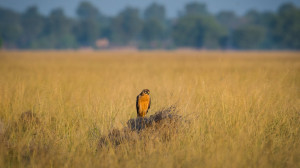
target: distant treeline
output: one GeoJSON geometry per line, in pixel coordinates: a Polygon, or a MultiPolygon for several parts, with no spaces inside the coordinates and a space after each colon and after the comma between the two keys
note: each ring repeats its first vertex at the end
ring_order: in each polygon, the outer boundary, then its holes
{"type": "Polygon", "coordinates": [[[242,16],[237,16],[233,11],[222,11],[215,15],[211,14],[207,9],[205,4],[194,2],[188,3],[180,13],[177,18],[171,19],[166,18],[166,11],[164,6],[154,3],[149,6],[142,12],[135,8],[127,7],[114,17],[110,17],[103,14],[92,4],[88,2],[81,2],[76,10],[77,18],[68,18],[60,8],[52,10],[48,17],[40,14],[37,7],[30,7],[23,13],[18,13],[14,11],[0,7],[0,45],[5,48],[10,49],[66,49],[86,47],[101,48],[108,48],[129,46],[144,49],[158,49],[156,48],[171,49],[181,47],[212,49],[289,49],[300,50],[300,8],[290,3],[282,4],[276,12],[259,12],[255,10],[251,10],[242,16]]]}

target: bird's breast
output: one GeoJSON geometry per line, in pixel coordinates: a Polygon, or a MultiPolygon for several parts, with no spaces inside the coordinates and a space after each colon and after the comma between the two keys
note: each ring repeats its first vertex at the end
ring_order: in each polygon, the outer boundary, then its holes
{"type": "Polygon", "coordinates": [[[140,96],[140,101],[149,101],[150,97],[149,95],[142,95],[144,96],[140,96]]]}
{"type": "Polygon", "coordinates": [[[150,96],[148,95],[142,95],[144,96],[140,96],[139,101],[139,106],[141,111],[145,111],[146,110],[147,112],[148,108],[150,99],[150,96]]]}

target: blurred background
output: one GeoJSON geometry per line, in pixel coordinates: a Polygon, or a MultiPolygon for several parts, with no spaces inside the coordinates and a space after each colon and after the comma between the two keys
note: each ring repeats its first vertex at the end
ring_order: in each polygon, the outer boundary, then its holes
{"type": "Polygon", "coordinates": [[[2,49],[126,49],[174,49],[183,48],[237,50],[300,50],[300,0],[295,0],[201,0],[197,1],[175,0],[166,0],[162,1],[154,0],[92,0],[88,1],[74,0],[25,0],[0,0],[0,45],[2,49]]]}

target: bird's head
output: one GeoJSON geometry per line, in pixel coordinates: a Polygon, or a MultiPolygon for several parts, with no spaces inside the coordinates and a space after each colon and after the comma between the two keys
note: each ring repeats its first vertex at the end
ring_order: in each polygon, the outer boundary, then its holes
{"type": "Polygon", "coordinates": [[[148,89],[144,89],[142,92],[142,94],[145,94],[150,95],[150,90],[148,89]]]}

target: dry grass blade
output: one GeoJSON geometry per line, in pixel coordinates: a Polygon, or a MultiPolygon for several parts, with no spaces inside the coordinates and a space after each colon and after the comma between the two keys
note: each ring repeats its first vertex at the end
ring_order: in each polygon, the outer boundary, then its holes
{"type": "Polygon", "coordinates": [[[300,61],[299,52],[268,52],[178,51],[112,52],[34,51],[1,51],[0,56],[0,167],[139,167],[300,167],[300,119],[299,115],[300,107],[299,99],[300,81],[300,61]],[[136,95],[144,88],[151,90],[151,108],[146,118],[135,118],[136,95]],[[28,109],[32,111],[23,112],[28,109]],[[171,105],[176,103],[176,107],[171,105]]]}

